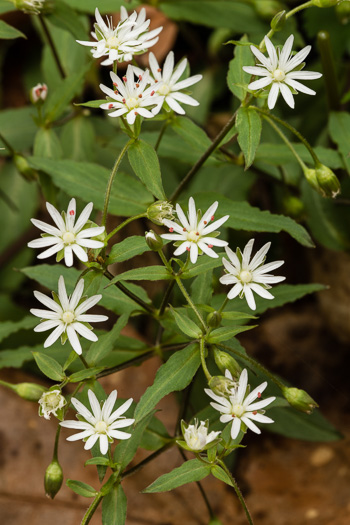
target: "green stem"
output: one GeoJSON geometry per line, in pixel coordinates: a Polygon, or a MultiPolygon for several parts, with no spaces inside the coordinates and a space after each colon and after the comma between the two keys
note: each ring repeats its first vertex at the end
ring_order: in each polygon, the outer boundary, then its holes
{"type": "Polygon", "coordinates": [[[312,0],[310,0],[296,7],[287,13],[286,18],[287,19],[291,17],[300,11],[309,7],[312,7],[313,5],[313,4],[312,0]]]}
{"type": "Polygon", "coordinates": [[[105,225],[106,223],[108,208],[110,197],[113,182],[118,169],[123,158],[127,150],[134,140],[135,139],[130,139],[123,148],[121,152],[116,160],[111,173],[106,190],[104,206],[102,221],[102,225],[105,225]]]}
{"type": "Polygon", "coordinates": [[[202,166],[205,162],[215,150],[224,138],[234,126],[237,112],[237,110],[230,119],[218,134],[212,143],[206,151],[194,165],[183,179],[170,197],[170,201],[175,201],[202,166]]]}
{"type": "Polygon", "coordinates": [[[180,278],[181,277],[175,276],[175,279],[182,293],[193,310],[203,327],[206,333],[207,327],[201,315],[194,304],[186,290],[180,278]]]}
{"type": "Polygon", "coordinates": [[[127,225],[133,221],[142,218],[147,217],[147,213],[143,213],[129,218],[127,219],[119,225],[111,232],[108,234],[105,240],[107,243],[110,238],[111,238],[118,232],[127,225]]]}
{"type": "Polygon", "coordinates": [[[206,364],[205,353],[205,342],[203,338],[201,338],[200,341],[200,354],[201,362],[203,370],[208,382],[210,381],[212,377],[208,369],[206,364]]]}
{"type": "Polygon", "coordinates": [[[90,521],[92,517],[104,496],[100,493],[98,493],[95,497],[93,501],[86,512],[81,522],[81,525],[87,525],[90,521]]]}
{"type": "Polygon", "coordinates": [[[238,498],[246,514],[248,521],[250,525],[253,525],[253,521],[246,504],[242,494],[237,483],[228,469],[225,464],[222,460],[217,461],[230,479],[230,480],[238,498]]]}
{"type": "Polygon", "coordinates": [[[229,300],[228,297],[226,297],[221,306],[219,310],[218,309],[218,313],[222,314],[220,313],[223,311],[227,304],[229,300]]]}
{"type": "Polygon", "coordinates": [[[90,368],[89,365],[85,359],[83,355],[80,354],[79,357],[83,364],[86,369],[90,368]]]}
{"type": "Polygon", "coordinates": [[[335,67],[334,58],[330,42],[330,34],[326,31],[319,31],[317,37],[317,39],[320,52],[323,72],[323,77],[325,85],[328,105],[329,109],[333,111],[339,111],[340,105],[338,82],[335,67]]]}
{"type": "MultiPolygon", "coordinates": [[[[119,282],[115,282],[114,285],[126,295],[131,299],[141,306],[142,308],[148,312],[154,316],[156,312],[154,307],[148,304],[141,299],[132,292],[126,288],[123,284],[119,282]]],[[[104,274],[111,282],[114,278],[114,277],[108,270],[104,270],[104,274]]]]}
{"type": "Polygon", "coordinates": [[[54,446],[53,455],[52,461],[57,461],[58,459],[58,446],[61,429],[62,428],[59,424],[56,433],[54,446]]]}
{"type": "MultiPolygon", "coordinates": [[[[160,319],[163,314],[168,303],[169,298],[175,284],[175,280],[171,280],[169,284],[163,297],[158,313],[158,319],[159,317],[160,319]]],[[[159,346],[164,330],[164,327],[160,324],[159,324],[156,337],[155,344],[156,347],[159,346]]]]}
{"type": "Polygon", "coordinates": [[[169,123],[169,122],[167,119],[163,124],[163,125],[160,131],[159,135],[157,139],[157,141],[154,147],[155,151],[157,152],[162,139],[165,132],[169,123]]]}
{"type": "Polygon", "coordinates": [[[66,75],[61,63],[56,47],[50,33],[44,17],[40,14],[39,13],[38,17],[44,33],[52,52],[55,61],[62,79],[66,79],[66,75]]]}
{"type": "Polygon", "coordinates": [[[173,269],[172,269],[171,265],[166,258],[161,248],[159,251],[158,249],[158,253],[163,263],[168,270],[172,273],[173,273],[173,269]]]}
{"type": "Polygon", "coordinates": [[[150,455],[139,463],[122,474],[121,478],[122,480],[132,475],[137,472],[150,462],[167,450],[176,444],[175,440],[171,440],[162,447],[150,455]]]}

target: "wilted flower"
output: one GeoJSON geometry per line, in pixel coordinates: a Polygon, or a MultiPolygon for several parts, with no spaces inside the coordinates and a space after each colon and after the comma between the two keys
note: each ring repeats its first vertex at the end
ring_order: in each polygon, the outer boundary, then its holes
{"type": "Polygon", "coordinates": [[[108,58],[102,62],[102,65],[111,65],[116,61],[131,61],[134,55],[144,53],[158,41],[158,34],[162,31],[162,26],[152,31],[148,32],[148,28],[150,24],[150,20],[146,20],[146,11],[143,7],[138,14],[135,10],[129,17],[126,8],[121,5],[121,21],[114,28],[112,18],[106,19],[107,23],[105,23],[96,7],[95,14],[96,21],[95,26],[95,32],[90,33],[97,42],[83,41],[76,41],[80,44],[94,48],[91,51],[94,58],[99,58],[103,56],[108,56],[108,58]]]}
{"type": "Polygon", "coordinates": [[[32,103],[35,104],[40,101],[42,102],[46,99],[48,91],[47,85],[45,84],[41,84],[39,83],[31,89],[30,94],[30,98],[32,103]]]}
{"type": "Polygon", "coordinates": [[[170,202],[158,200],[153,203],[148,207],[147,212],[147,218],[156,224],[162,225],[165,219],[172,220],[174,217],[173,206],[170,202]]]}
{"type": "Polygon", "coordinates": [[[54,328],[53,332],[49,336],[44,343],[44,348],[50,347],[61,335],[61,343],[64,344],[68,339],[76,354],[82,354],[82,350],[77,333],[87,339],[94,342],[98,340],[97,336],[92,332],[92,328],[87,326],[86,323],[107,321],[108,317],[104,315],[90,315],[84,313],[98,302],[102,297],[102,295],[95,295],[86,299],[82,297],[84,286],[84,280],[80,279],[71,296],[68,297],[63,276],[60,276],[58,283],[58,296],[53,293],[54,300],[50,298],[38,291],[34,291],[35,298],[51,310],[31,309],[30,312],[34,315],[45,320],[34,328],[34,332],[43,332],[54,328]]]}
{"type": "Polygon", "coordinates": [[[281,51],[277,53],[275,48],[268,37],[265,35],[265,43],[269,58],[265,57],[256,46],[251,46],[251,50],[256,57],[261,62],[256,66],[244,66],[243,70],[250,74],[264,77],[249,84],[247,89],[257,90],[271,86],[268,98],[268,108],[273,109],[275,105],[280,91],[287,105],[294,109],[294,102],[292,89],[311,95],[315,95],[317,93],[296,80],[301,79],[308,80],[320,78],[323,74],[309,71],[300,71],[304,67],[303,62],[311,50],[311,45],[307,46],[293,56],[291,55],[294,38],[291,34],[286,41],[281,51]]]}
{"type": "Polygon", "coordinates": [[[199,254],[204,253],[213,258],[219,257],[212,249],[214,245],[220,247],[227,246],[228,242],[215,238],[220,233],[214,231],[218,228],[229,218],[229,214],[214,222],[214,214],[218,206],[218,201],[214,202],[204,214],[202,218],[199,217],[195,206],[194,200],[191,196],[189,200],[188,219],[179,204],[176,205],[176,213],[181,224],[167,219],[163,219],[163,224],[169,228],[170,233],[161,235],[162,238],[176,241],[175,245],[180,245],[174,252],[175,257],[185,252],[186,250],[190,252],[190,258],[192,263],[196,263],[199,254]],[[207,235],[213,233],[212,237],[207,235]],[[176,233],[173,233],[174,229],[176,233]]]}
{"type": "Polygon", "coordinates": [[[104,246],[103,242],[90,239],[104,233],[105,226],[88,228],[84,228],[88,220],[93,208],[93,202],[89,203],[84,209],[75,224],[76,210],[76,202],[74,198],[69,202],[66,215],[63,211],[61,216],[56,208],[47,202],[46,207],[56,226],[52,226],[35,218],[30,221],[37,227],[43,231],[42,238],[36,239],[28,243],[28,247],[35,248],[51,247],[38,255],[39,259],[46,258],[63,250],[65,262],[66,266],[72,266],[73,262],[73,252],[82,262],[87,262],[88,258],[86,248],[96,249],[104,246]]]}
{"type": "Polygon", "coordinates": [[[263,415],[264,411],[261,410],[275,400],[275,397],[270,397],[264,400],[253,402],[256,399],[260,399],[262,392],[267,388],[267,382],[262,383],[249,394],[248,375],[247,371],[245,368],[241,374],[237,386],[231,389],[230,394],[226,397],[219,396],[209,389],[205,389],[205,393],[217,402],[210,402],[212,407],[221,413],[220,422],[225,423],[232,421],[231,434],[231,439],[236,439],[239,433],[242,422],[255,433],[260,434],[261,430],[256,425],[253,421],[264,423],[274,423],[272,419],[263,415]]]}
{"type": "Polygon", "coordinates": [[[40,14],[41,11],[45,3],[45,0],[15,0],[14,4],[16,8],[21,10],[28,14],[40,14]]]}
{"type": "Polygon", "coordinates": [[[98,439],[100,448],[101,454],[106,454],[108,450],[108,444],[113,442],[113,438],[121,440],[130,438],[131,434],[118,430],[121,428],[127,427],[134,423],[134,419],[126,419],[123,415],[128,409],[134,399],[130,398],[112,413],[113,408],[117,398],[117,390],[112,391],[106,401],[101,406],[92,390],[88,390],[88,395],[92,413],[78,400],[73,397],[71,401],[79,415],[83,417],[86,421],[80,421],[70,420],[61,422],[60,425],[67,428],[78,429],[82,431],[67,438],[68,441],[75,441],[81,439],[86,441],[84,448],[88,450],[92,448],[98,439]]]}
{"type": "Polygon", "coordinates": [[[129,65],[125,76],[121,79],[113,72],[109,72],[113,83],[114,91],[101,83],[100,86],[101,90],[112,100],[101,105],[100,108],[107,110],[114,110],[108,116],[115,117],[126,115],[127,123],[134,124],[137,115],[147,118],[151,118],[155,115],[145,107],[154,106],[158,103],[158,97],[155,92],[156,87],[153,83],[147,88],[149,81],[149,70],[145,71],[142,77],[140,76],[135,82],[135,77],[133,67],[129,65]]]}
{"type": "Polygon", "coordinates": [[[209,433],[208,432],[209,421],[201,421],[199,425],[198,419],[194,419],[194,424],[190,425],[186,425],[186,424],[183,420],[182,424],[182,428],[184,439],[188,448],[193,451],[198,452],[210,447],[208,445],[218,438],[221,432],[220,431],[216,432],[213,431],[209,433]]]}
{"type": "Polygon", "coordinates": [[[40,416],[46,419],[50,419],[50,415],[52,414],[57,417],[57,411],[63,408],[66,404],[66,398],[62,395],[60,390],[56,389],[57,390],[51,390],[44,392],[38,402],[40,404],[39,413],[40,416]]]}
{"type": "Polygon", "coordinates": [[[270,283],[277,283],[282,281],[286,278],[282,276],[275,276],[265,273],[280,267],[285,261],[277,261],[266,264],[264,264],[266,254],[270,247],[271,243],[266,243],[256,254],[250,262],[250,259],[254,242],[252,238],[245,247],[242,254],[238,247],[236,255],[229,247],[225,247],[226,253],[230,260],[222,259],[223,264],[228,273],[220,278],[221,283],[226,285],[235,284],[228,293],[228,299],[232,299],[239,295],[242,299],[244,295],[249,307],[253,310],[257,309],[253,292],[266,299],[272,299],[275,297],[266,290],[271,288],[270,283]]]}

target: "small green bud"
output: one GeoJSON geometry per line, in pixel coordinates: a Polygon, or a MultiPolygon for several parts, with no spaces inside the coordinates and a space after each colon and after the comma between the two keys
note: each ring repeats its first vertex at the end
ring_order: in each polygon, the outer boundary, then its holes
{"type": "Polygon", "coordinates": [[[303,172],[307,181],[313,189],[320,193],[320,191],[318,183],[315,169],[308,168],[304,168],[303,172]]]}
{"type": "Polygon", "coordinates": [[[216,311],[209,313],[207,317],[207,323],[209,327],[213,328],[217,328],[220,326],[222,319],[222,317],[220,313],[216,311]]]}
{"type": "Polygon", "coordinates": [[[325,197],[330,197],[334,198],[341,192],[341,187],[338,179],[331,169],[326,166],[322,164],[318,164],[314,167],[316,167],[316,176],[317,180],[320,190],[321,195],[325,197]]]}
{"type": "Polygon", "coordinates": [[[314,408],[318,407],[318,404],[303,390],[293,387],[284,387],[282,391],[283,391],[283,395],[290,405],[296,409],[307,414],[311,414],[314,408]]]}
{"type": "Polygon", "coordinates": [[[209,384],[209,388],[215,393],[220,396],[226,396],[235,385],[235,382],[224,376],[214,376],[210,379],[209,384]]]}
{"type": "Polygon", "coordinates": [[[163,244],[163,242],[160,236],[152,230],[148,231],[150,232],[146,232],[145,237],[146,242],[150,249],[154,251],[158,251],[162,248],[163,244]]]}
{"type": "Polygon", "coordinates": [[[216,348],[214,350],[214,358],[217,365],[221,372],[224,374],[226,370],[229,370],[233,378],[238,378],[242,370],[240,366],[234,358],[226,352],[220,350],[216,348]]]}
{"type": "Polygon", "coordinates": [[[16,167],[20,173],[30,180],[33,180],[37,178],[36,172],[30,167],[28,162],[26,158],[21,155],[17,154],[15,154],[13,158],[16,167]]]}
{"type": "Polygon", "coordinates": [[[283,28],[285,24],[286,20],[286,11],[284,10],[276,14],[272,20],[270,25],[272,29],[276,32],[281,31],[283,28]]]}
{"type": "Polygon", "coordinates": [[[172,220],[174,217],[173,210],[173,206],[169,202],[165,201],[161,201],[159,200],[150,205],[147,211],[147,218],[153,222],[158,225],[163,225],[164,219],[172,220]]]}
{"type": "Polygon", "coordinates": [[[42,395],[47,389],[41,385],[33,383],[18,383],[20,384],[14,385],[16,393],[22,398],[29,401],[38,402],[42,395]]]}
{"type": "Polygon", "coordinates": [[[326,8],[334,6],[338,4],[340,0],[312,0],[314,6],[321,8],[326,8]]]}
{"type": "Polygon", "coordinates": [[[53,499],[59,491],[62,485],[63,479],[63,472],[61,467],[57,460],[58,459],[54,459],[49,465],[46,470],[44,480],[45,492],[47,496],[53,499]]]}

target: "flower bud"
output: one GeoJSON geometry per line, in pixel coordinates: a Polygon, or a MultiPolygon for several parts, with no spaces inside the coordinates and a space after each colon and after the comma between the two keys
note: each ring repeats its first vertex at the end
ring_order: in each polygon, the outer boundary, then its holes
{"type": "Polygon", "coordinates": [[[44,480],[45,491],[46,495],[52,499],[54,499],[55,495],[59,492],[63,481],[63,472],[61,467],[57,460],[58,459],[54,459],[49,465],[46,470],[44,480]]]}
{"type": "Polygon", "coordinates": [[[218,328],[220,325],[222,320],[222,316],[221,315],[218,311],[214,311],[214,312],[209,313],[207,317],[207,323],[209,327],[214,328],[218,328]]]}
{"type": "Polygon", "coordinates": [[[16,8],[28,14],[40,14],[44,6],[45,2],[45,0],[14,0],[14,4],[16,8]]]}
{"type": "Polygon", "coordinates": [[[242,370],[240,366],[234,358],[226,352],[220,350],[216,348],[214,350],[214,358],[217,365],[221,372],[224,373],[228,369],[232,376],[234,378],[239,376],[242,370]]]}
{"type": "Polygon", "coordinates": [[[316,176],[317,180],[320,190],[321,195],[325,197],[330,197],[334,198],[341,192],[341,187],[338,179],[331,169],[324,165],[319,163],[315,166],[316,170],[316,176]]]}
{"type": "Polygon", "coordinates": [[[28,162],[24,156],[17,154],[15,154],[13,158],[17,170],[29,180],[35,180],[37,176],[35,170],[34,170],[30,167],[28,162]]]}
{"type": "Polygon", "coordinates": [[[21,383],[12,386],[16,387],[14,389],[19,396],[24,399],[29,401],[38,402],[46,388],[41,385],[33,383],[21,383]]]}
{"type": "Polygon", "coordinates": [[[313,189],[320,193],[319,185],[318,184],[316,174],[316,170],[314,169],[308,168],[304,168],[303,172],[307,181],[313,189]]]}
{"type": "Polygon", "coordinates": [[[209,384],[209,388],[216,394],[220,396],[226,396],[235,385],[235,382],[224,376],[213,376],[210,380],[208,384],[209,384]]]}
{"type": "Polygon", "coordinates": [[[313,5],[320,8],[325,8],[334,6],[338,4],[340,0],[312,0],[313,5]]]}
{"type": "Polygon", "coordinates": [[[318,407],[318,404],[303,390],[293,387],[284,387],[282,391],[285,398],[291,406],[300,411],[310,415],[314,408],[318,407]]]}
{"type": "Polygon", "coordinates": [[[161,237],[152,230],[148,231],[150,232],[146,232],[145,237],[146,242],[150,249],[154,251],[158,251],[162,248],[163,244],[161,237]]]}
{"type": "Polygon", "coordinates": [[[162,225],[164,219],[172,220],[174,217],[173,210],[173,206],[169,202],[165,201],[155,201],[147,210],[147,218],[156,224],[162,225]]]}
{"type": "Polygon", "coordinates": [[[45,100],[47,96],[48,90],[47,85],[45,84],[37,84],[37,85],[33,87],[30,91],[30,100],[32,104],[42,104],[45,100]]]}
{"type": "Polygon", "coordinates": [[[272,20],[270,25],[272,30],[273,29],[276,32],[281,31],[283,28],[285,24],[286,18],[286,11],[284,10],[277,13],[272,20]]]}
{"type": "Polygon", "coordinates": [[[46,419],[50,419],[50,415],[52,414],[60,419],[63,417],[62,410],[66,404],[66,400],[59,389],[54,390],[50,390],[43,393],[38,401],[40,406],[39,409],[39,416],[46,419]]]}

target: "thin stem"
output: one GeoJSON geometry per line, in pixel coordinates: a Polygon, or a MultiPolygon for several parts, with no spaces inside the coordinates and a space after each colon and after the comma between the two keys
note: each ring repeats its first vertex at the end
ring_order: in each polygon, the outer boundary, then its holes
{"type": "Polygon", "coordinates": [[[206,364],[205,353],[205,343],[203,338],[201,338],[200,341],[200,354],[201,362],[203,370],[208,382],[210,381],[212,377],[208,369],[206,364]]]}
{"type": "Polygon", "coordinates": [[[61,63],[56,47],[49,31],[45,18],[40,14],[39,13],[38,17],[47,40],[52,52],[55,61],[62,79],[66,79],[66,75],[61,63]]]}
{"type": "Polygon", "coordinates": [[[307,167],[291,143],[286,136],[280,129],[273,121],[273,120],[266,116],[263,116],[263,117],[277,133],[280,136],[287,146],[290,149],[303,170],[307,169],[307,167]]]}
{"type": "MultiPolygon", "coordinates": [[[[168,303],[169,298],[175,284],[175,280],[171,280],[169,284],[163,297],[158,313],[158,319],[159,317],[160,319],[163,314],[168,303]]],[[[160,324],[159,324],[156,337],[155,344],[156,348],[159,345],[164,331],[164,327],[160,324]]]]}
{"type": "Polygon", "coordinates": [[[193,310],[203,327],[206,332],[207,328],[207,327],[201,315],[194,304],[186,290],[180,278],[181,277],[175,276],[175,279],[182,293],[193,310]]]}
{"type": "Polygon", "coordinates": [[[220,313],[223,311],[227,304],[229,300],[228,297],[226,297],[221,306],[219,310],[218,309],[218,313],[222,314],[220,313]]]}
{"type": "Polygon", "coordinates": [[[296,7],[287,13],[286,18],[287,19],[291,17],[297,13],[298,12],[309,7],[311,7],[313,6],[313,2],[314,1],[310,0],[296,7]]]}
{"type": "Polygon", "coordinates": [[[319,31],[317,36],[318,46],[320,51],[324,81],[326,90],[327,100],[329,109],[333,111],[339,111],[340,106],[340,102],[338,85],[338,81],[335,68],[334,58],[330,41],[330,36],[328,31],[319,31]]]}
{"type": "Polygon", "coordinates": [[[212,143],[206,151],[194,165],[180,183],[170,198],[170,201],[175,201],[202,166],[218,146],[222,140],[234,126],[237,112],[237,110],[230,119],[218,134],[212,143]]]}
{"type": "Polygon", "coordinates": [[[54,446],[53,455],[53,461],[57,461],[58,457],[58,446],[61,429],[62,428],[59,424],[56,433],[54,446]]]}
{"type": "Polygon", "coordinates": [[[105,225],[106,223],[108,208],[111,192],[113,182],[116,174],[124,155],[131,144],[134,140],[135,139],[130,139],[123,148],[121,152],[116,160],[111,173],[106,190],[104,206],[102,221],[102,225],[105,225]]]}
{"type": "MultiPolygon", "coordinates": [[[[148,304],[141,299],[132,292],[126,288],[123,284],[119,282],[112,283],[131,299],[141,306],[144,310],[148,311],[150,314],[155,315],[155,311],[154,307],[148,304]]],[[[104,270],[104,274],[111,282],[114,278],[114,277],[108,270],[104,270]]]]}
{"type": "Polygon", "coordinates": [[[168,270],[172,273],[173,273],[173,269],[172,269],[171,265],[166,258],[161,248],[159,251],[158,249],[158,253],[163,263],[168,270]]]}
{"type": "Polygon", "coordinates": [[[113,231],[108,234],[105,240],[106,242],[111,238],[118,232],[127,225],[133,221],[142,218],[147,217],[147,213],[143,213],[129,218],[127,219],[115,228],[113,231]]]}
{"type": "Polygon", "coordinates": [[[100,503],[104,496],[100,493],[98,493],[95,497],[93,501],[86,512],[81,522],[81,525],[87,525],[90,521],[92,517],[100,503]]]}
{"type": "Polygon", "coordinates": [[[123,473],[121,477],[122,480],[132,475],[137,472],[150,462],[167,450],[176,444],[175,440],[171,440],[162,447],[153,453],[136,465],[123,473]]]}
{"type": "Polygon", "coordinates": [[[222,460],[217,461],[230,479],[230,480],[238,498],[246,514],[248,521],[250,525],[253,525],[252,517],[251,516],[248,509],[242,494],[239,487],[237,483],[228,469],[225,464],[222,460]]]}
{"type": "Polygon", "coordinates": [[[89,365],[85,359],[83,355],[80,354],[79,357],[81,360],[83,364],[86,369],[90,368],[89,365]]]}
{"type": "Polygon", "coordinates": [[[169,123],[167,119],[163,124],[163,125],[160,131],[159,135],[157,139],[157,141],[154,147],[155,151],[157,152],[164,134],[166,130],[169,123]]]}

